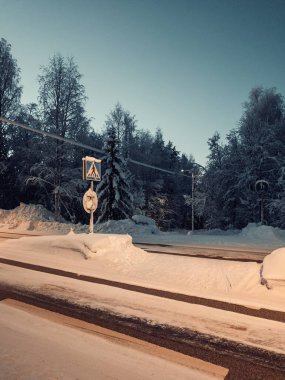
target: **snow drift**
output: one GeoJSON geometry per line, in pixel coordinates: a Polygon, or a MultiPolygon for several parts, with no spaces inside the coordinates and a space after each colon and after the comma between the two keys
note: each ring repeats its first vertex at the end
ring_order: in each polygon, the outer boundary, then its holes
{"type": "MultiPolygon", "coordinates": [[[[55,221],[54,214],[46,209],[41,205],[19,203],[21,204],[13,210],[0,210],[0,229],[5,230],[12,230],[16,232],[23,231],[45,232],[62,234],[68,233],[71,229],[79,233],[83,233],[88,232],[89,226],[80,224],[73,224],[61,218],[60,222],[55,221]]],[[[134,215],[132,219],[128,219],[116,221],[111,220],[94,226],[94,232],[106,233],[129,234],[133,235],[138,234],[156,234],[160,232],[153,219],[147,217],[142,215],[134,215]]]]}
{"type": "Polygon", "coordinates": [[[280,248],[275,250],[269,255],[264,258],[263,264],[261,272],[262,278],[262,282],[266,284],[267,287],[271,289],[277,286],[285,286],[285,248],[280,248]]]}
{"type": "Polygon", "coordinates": [[[159,255],[144,251],[133,246],[131,235],[105,234],[77,234],[71,232],[66,235],[31,237],[27,237],[16,240],[3,241],[0,245],[0,256],[7,258],[60,269],[68,270],[76,273],[110,278],[117,281],[125,281],[145,286],[151,285],[155,287],[188,294],[198,294],[213,298],[213,294],[232,294],[260,293],[269,292],[267,288],[261,285],[260,270],[261,266],[256,263],[226,261],[165,255],[159,255]]]}

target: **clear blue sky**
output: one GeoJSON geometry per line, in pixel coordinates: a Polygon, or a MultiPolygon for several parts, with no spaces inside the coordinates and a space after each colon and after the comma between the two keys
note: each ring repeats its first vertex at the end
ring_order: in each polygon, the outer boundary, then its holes
{"type": "Polygon", "coordinates": [[[180,151],[194,156],[198,163],[205,164],[208,151],[207,140],[218,130],[223,138],[237,125],[242,113],[242,103],[247,100],[250,89],[255,86],[275,87],[285,96],[285,0],[48,0],[0,0],[0,35],[12,45],[12,52],[22,72],[23,103],[37,102],[39,66],[48,64],[49,57],[58,52],[65,56],[73,56],[82,74],[88,100],[86,108],[88,116],[94,118],[92,124],[95,130],[101,130],[106,116],[118,101],[137,118],[139,128],[148,129],[153,133],[158,126],[162,129],[166,141],[171,140],[180,151]]]}

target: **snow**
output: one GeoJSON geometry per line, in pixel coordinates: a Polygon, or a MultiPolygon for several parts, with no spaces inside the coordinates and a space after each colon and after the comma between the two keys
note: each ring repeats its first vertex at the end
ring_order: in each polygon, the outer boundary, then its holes
{"type": "MultiPolygon", "coordinates": [[[[210,230],[198,230],[193,233],[185,231],[175,232],[161,232],[157,227],[154,220],[143,215],[135,215],[130,219],[115,221],[113,220],[94,225],[94,231],[98,233],[104,233],[127,234],[131,235],[135,242],[180,245],[212,245],[242,247],[249,246],[273,249],[285,246],[285,231],[278,228],[251,223],[242,230],[231,230],[223,231],[218,229],[210,230]]],[[[71,229],[78,233],[88,232],[89,226],[80,224],[72,224],[65,221],[60,222],[56,222],[53,214],[40,205],[28,205],[21,203],[18,207],[13,210],[0,210],[0,231],[7,231],[23,233],[27,232],[34,234],[67,234],[71,229]]]]}
{"type": "MultiPolygon", "coordinates": [[[[88,232],[89,226],[80,224],[71,224],[66,221],[56,222],[53,214],[40,205],[27,205],[22,202],[19,206],[12,210],[0,210],[0,231],[25,232],[57,234],[66,234],[72,229],[78,233],[83,232],[88,232]]],[[[135,215],[132,219],[128,219],[117,221],[108,221],[94,226],[94,232],[125,234],[138,235],[148,235],[160,233],[153,219],[140,215],[135,215]]]]}
{"type": "Polygon", "coordinates": [[[285,248],[280,248],[273,251],[270,255],[266,256],[263,262],[262,271],[262,276],[264,281],[269,288],[280,286],[285,286],[285,248]]]}
{"type": "Polygon", "coordinates": [[[181,293],[249,305],[256,307],[274,308],[285,311],[285,296],[276,285],[271,292],[261,284],[261,265],[254,262],[242,262],[211,260],[179,256],[151,254],[133,246],[131,235],[101,234],[77,234],[71,232],[66,235],[27,237],[2,242],[0,246],[0,257],[17,260],[49,267],[53,267],[77,273],[98,277],[181,293]]]}
{"type": "Polygon", "coordinates": [[[251,223],[242,230],[229,230],[225,231],[217,229],[211,230],[199,230],[192,232],[181,231],[180,233],[176,232],[160,232],[157,234],[145,236],[133,235],[137,241],[158,244],[187,245],[210,245],[221,246],[244,247],[248,247],[275,248],[285,246],[285,231],[278,228],[251,223]]]}
{"type": "Polygon", "coordinates": [[[167,360],[156,355],[153,351],[147,352],[147,347],[143,350],[130,342],[117,338],[113,339],[102,332],[88,333],[81,329],[58,323],[38,316],[9,304],[0,303],[0,331],[1,341],[6,343],[0,345],[1,378],[10,379],[18,378],[27,379],[60,379],[64,380],[81,379],[89,380],[98,379],[102,380],[113,379],[145,379],[162,378],[170,380],[195,378],[201,380],[209,380],[217,377],[207,373],[167,360]]]}
{"type": "MultiPolygon", "coordinates": [[[[130,220],[112,221],[96,226],[96,230],[103,233],[85,234],[83,226],[53,222],[52,215],[35,206],[21,205],[17,209],[0,213],[2,223],[0,231],[26,231],[27,223],[34,228],[33,232],[46,234],[46,236],[24,237],[19,239],[0,241],[0,257],[64,270],[86,275],[189,295],[224,301],[258,309],[263,308],[285,312],[285,244],[284,231],[270,227],[251,224],[241,231],[201,231],[189,235],[185,232],[175,233],[163,233],[159,231],[152,220],[144,216],[139,215],[130,220]],[[167,255],[160,255],[144,251],[133,245],[133,239],[147,242],[181,244],[213,244],[217,245],[274,247],[263,263],[226,261],[167,255]]],[[[106,310],[112,313],[136,317],[155,323],[164,324],[193,330],[285,354],[285,328],[283,323],[208,307],[201,305],[196,305],[98,284],[72,279],[0,264],[0,283],[18,286],[83,305],[106,310]]],[[[22,371],[33,368],[28,358],[38,353],[40,358],[46,355],[52,359],[52,368],[58,373],[64,378],[70,378],[69,373],[52,354],[54,345],[61,340],[62,357],[75,358],[78,352],[71,347],[68,332],[45,325],[9,309],[0,302],[0,331],[1,341],[10,342],[0,346],[0,358],[7,354],[22,371]],[[42,335],[51,337],[45,349],[42,338],[31,330],[33,325],[41,326],[42,335]],[[20,352],[24,351],[25,341],[30,350],[17,362],[20,352]],[[13,346],[19,348],[18,355],[13,355],[13,346]],[[25,324],[32,327],[25,330],[25,324]],[[28,366],[23,365],[25,359],[28,366]],[[4,318],[7,313],[10,317],[4,318]]],[[[121,367],[115,367],[122,361],[121,354],[127,362],[133,357],[134,368],[142,362],[149,363],[147,358],[130,352],[114,354],[118,350],[109,346],[105,348],[110,351],[114,357],[114,374],[117,370],[120,378],[127,378],[121,367]]],[[[152,363],[154,367],[153,373],[163,374],[154,377],[172,378],[171,371],[165,364],[152,363]]],[[[101,361],[96,348],[87,362],[101,361]]],[[[86,362],[78,356],[79,368],[84,371],[86,362]]],[[[110,379],[113,375],[113,361],[110,370],[110,379]]],[[[89,356],[91,345],[86,347],[89,356]]],[[[178,378],[183,378],[184,368],[178,378]]],[[[81,342],[79,335],[74,341],[81,342]]],[[[97,347],[101,342],[91,343],[97,347]]],[[[11,368],[6,367],[8,376],[11,368]]],[[[191,377],[188,371],[184,377],[191,377]]]]}
{"type": "Polygon", "coordinates": [[[140,224],[145,225],[155,226],[155,221],[152,219],[143,215],[134,215],[133,214],[132,219],[136,224],[140,224]]]}

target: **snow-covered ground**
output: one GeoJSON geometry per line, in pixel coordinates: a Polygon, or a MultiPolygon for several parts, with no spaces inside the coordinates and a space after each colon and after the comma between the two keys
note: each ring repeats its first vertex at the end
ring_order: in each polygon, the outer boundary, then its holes
{"type": "Polygon", "coordinates": [[[0,210],[0,231],[27,232],[27,223],[39,234],[46,234],[46,223],[49,227],[47,236],[32,237],[1,242],[0,249],[0,256],[37,264],[120,281],[172,291],[211,298],[261,307],[284,309],[285,305],[284,299],[285,261],[284,249],[285,243],[285,231],[267,226],[249,225],[241,231],[215,231],[187,234],[161,233],[150,218],[135,215],[134,220],[112,221],[97,226],[98,230],[104,232],[92,235],[80,232],[85,226],[54,222],[52,214],[40,206],[22,204],[15,209],[8,211],[0,210]],[[136,248],[132,244],[132,239],[144,241],[168,242],[186,244],[225,244],[233,246],[255,245],[280,248],[265,258],[263,265],[252,262],[247,263],[228,261],[211,260],[196,258],[155,255],[136,248]],[[129,235],[121,235],[124,230],[129,235]],[[58,234],[51,237],[53,232],[58,234]],[[268,287],[274,288],[269,291],[268,287]]]}
{"type": "MultiPolygon", "coordinates": [[[[27,231],[27,222],[32,229],[28,230],[41,234],[46,233],[45,223],[50,223],[49,236],[24,237],[20,239],[0,242],[0,257],[7,258],[92,276],[191,295],[234,303],[257,309],[264,308],[285,312],[285,248],[285,232],[271,227],[250,225],[240,232],[223,232],[219,231],[191,234],[169,234],[159,232],[152,222],[141,217],[134,221],[112,222],[100,226],[102,233],[88,234],[82,232],[78,226],[67,225],[65,235],[63,227],[53,231],[59,225],[52,220],[42,220],[42,214],[28,216],[36,210],[32,207],[29,213],[24,205],[20,213],[16,210],[0,214],[1,231],[27,231]],[[273,253],[266,257],[263,264],[238,262],[153,254],[134,247],[130,234],[122,234],[123,231],[131,233],[136,240],[174,243],[215,244],[236,246],[257,245],[263,247],[272,247],[273,253]],[[28,212],[26,216],[22,216],[24,209],[28,212]],[[131,231],[125,230],[128,224],[131,231]]],[[[142,318],[154,323],[166,324],[191,329],[279,352],[285,354],[285,327],[283,323],[197,305],[162,298],[97,284],[90,283],[0,264],[0,283],[15,285],[81,304],[103,309],[115,313],[142,318]]]]}
{"type": "MultiPolygon", "coordinates": [[[[285,230],[262,225],[250,224],[242,230],[232,230],[224,231],[216,229],[214,230],[199,230],[192,233],[187,231],[171,232],[162,232],[158,229],[153,220],[141,215],[135,215],[132,219],[116,221],[109,221],[95,226],[94,231],[98,233],[128,234],[132,236],[134,241],[141,242],[180,245],[201,245],[238,246],[242,247],[247,246],[254,246],[266,248],[277,248],[285,246],[285,230]]],[[[89,227],[86,225],[69,223],[63,220],[59,223],[54,220],[54,215],[50,212],[40,205],[28,205],[21,203],[18,207],[13,210],[0,210],[0,232],[11,232],[35,234],[67,234],[71,229],[78,233],[87,233],[89,227]]]]}

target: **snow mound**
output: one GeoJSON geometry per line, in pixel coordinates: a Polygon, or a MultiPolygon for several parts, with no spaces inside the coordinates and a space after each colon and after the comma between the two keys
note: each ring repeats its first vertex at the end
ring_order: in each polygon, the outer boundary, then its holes
{"type": "Polygon", "coordinates": [[[151,218],[147,217],[143,215],[133,215],[132,218],[133,221],[137,224],[153,226],[157,226],[156,225],[155,221],[151,218]]]}
{"type": "Polygon", "coordinates": [[[134,247],[132,243],[132,237],[128,235],[96,234],[75,234],[72,230],[68,234],[64,235],[25,237],[18,240],[15,239],[7,241],[2,244],[2,248],[8,251],[19,244],[20,240],[21,251],[24,257],[32,252],[37,253],[42,257],[49,257],[48,262],[52,262],[56,265],[63,260],[68,263],[69,262],[79,263],[83,259],[91,259],[102,256],[106,260],[110,260],[110,256],[114,262],[117,259],[129,261],[131,255],[139,249],[134,247]]]}
{"type": "Polygon", "coordinates": [[[264,258],[261,276],[262,276],[262,283],[265,284],[268,288],[272,288],[276,286],[285,286],[285,248],[280,248],[275,250],[269,255],[264,258]]]}
{"type": "MultiPolygon", "coordinates": [[[[135,221],[130,219],[120,220],[111,220],[104,223],[99,224],[95,226],[95,231],[98,232],[107,233],[128,234],[132,235],[141,234],[155,234],[160,232],[154,221],[149,222],[153,220],[144,216],[141,223],[139,218],[135,219],[138,221],[135,221]]],[[[137,217],[142,217],[138,215],[137,215],[137,217]]]]}
{"type": "Polygon", "coordinates": [[[270,226],[260,225],[253,223],[249,223],[241,232],[241,238],[245,239],[247,241],[255,241],[261,243],[266,243],[270,242],[272,244],[277,244],[282,242],[282,237],[284,240],[284,231],[282,231],[278,228],[275,228],[270,226]]]}
{"type": "MultiPolygon", "coordinates": [[[[19,206],[12,210],[4,210],[0,209],[0,217],[1,223],[8,226],[9,229],[19,228],[26,230],[32,230],[36,229],[38,223],[43,222],[54,222],[55,218],[53,213],[49,211],[41,205],[28,204],[20,203],[19,206]]],[[[61,218],[61,221],[64,222],[64,218],[61,218]]]]}
{"type": "MultiPolygon", "coordinates": [[[[21,203],[19,206],[12,210],[4,210],[0,209],[0,229],[12,229],[18,232],[21,231],[44,231],[48,233],[66,234],[72,229],[78,233],[86,233],[89,229],[89,225],[82,225],[81,223],[73,224],[64,220],[62,217],[60,221],[55,221],[54,214],[46,209],[41,205],[28,204],[21,203]]],[[[112,220],[94,226],[94,232],[118,234],[129,234],[133,235],[140,234],[155,234],[160,232],[153,219],[147,217],[142,215],[136,215],[131,219],[120,220],[116,221],[112,220]]]]}

